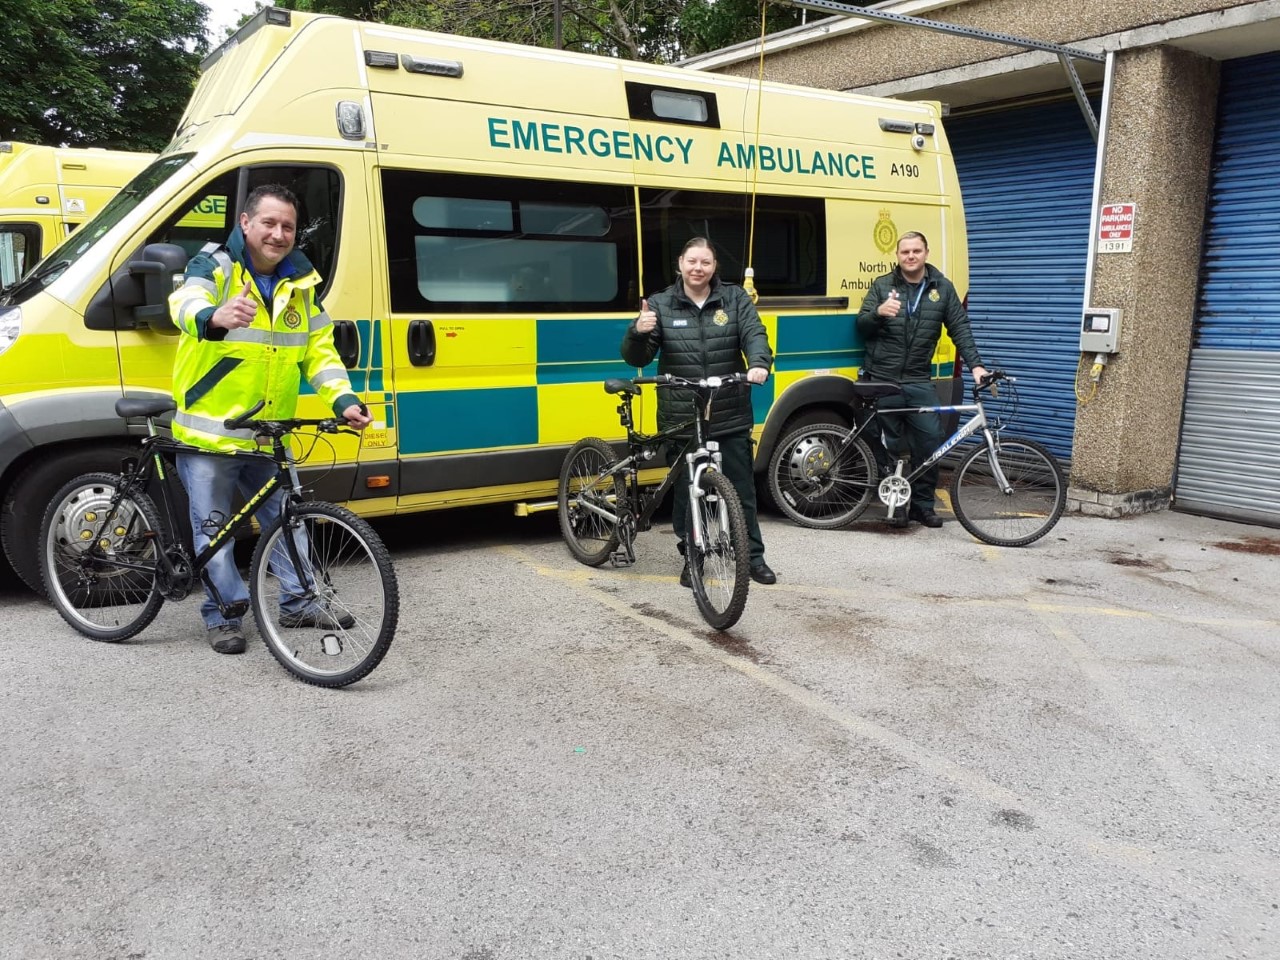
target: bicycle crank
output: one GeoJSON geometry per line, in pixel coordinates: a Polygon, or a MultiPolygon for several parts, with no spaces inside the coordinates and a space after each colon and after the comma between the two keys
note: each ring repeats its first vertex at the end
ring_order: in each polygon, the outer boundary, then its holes
{"type": "Polygon", "coordinates": [[[911,493],[911,486],[905,477],[895,473],[882,479],[878,488],[878,496],[882,503],[894,509],[905,505],[910,501],[911,493]]]}

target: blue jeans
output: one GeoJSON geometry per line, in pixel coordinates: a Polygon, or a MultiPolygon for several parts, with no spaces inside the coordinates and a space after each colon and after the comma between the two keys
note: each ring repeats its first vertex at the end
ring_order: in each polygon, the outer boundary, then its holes
{"type": "MultiPolygon", "coordinates": [[[[188,495],[195,550],[198,555],[209,543],[213,535],[230,520],[236,490],[246,499],[259,491],[277,469],[270,461],[253,457],[234,457],[179,454],[176,460],[179,475],[188,495]]],[[[224,606],[249,599],[247,587],[235,564],[233,540],[229,540],[211,558],[205,570],[206,579],[212,582],[224,606]]],[[[299,613],[308,606],[281,540],[269,564],[282,583],[281,608],[284,613],[299,613]]],[[[255,516],[264,532],[279,518],[285,491],[282,487],[259,507],[255,516]]],[[[225,618],[206,582],[206,598],[201,606],[201,614],[207,629],[230,623],[239,627],[240,621],[225,618]]],[[[300,530],[294,539],[300,559],[309,556],[305,537],[300,530]]]]}

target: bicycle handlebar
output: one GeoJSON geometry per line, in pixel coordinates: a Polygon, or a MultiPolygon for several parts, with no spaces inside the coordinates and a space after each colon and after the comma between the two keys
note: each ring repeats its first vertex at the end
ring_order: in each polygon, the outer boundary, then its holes
{"type": "Polygon", "coordinates": [[[998,396],[997,384],[1001,381],[1006,381],[1010,383],[1016,383],[1016,378],[1008,375],[1003,370],[991,370],[975,383],[972,389],[972,395],[975,401],[982,390],[989,390],[993,397],[998,396]]]}
{"type": "Polygon", "coordinates": [[[724,386],[735,384],[750,384],[746,373],[739,372],[719,377],[691,378],[680,377],[670,374],[660,374],[650,377],[637,377],[630,380],[634,385],[654,385],[660,387],[686,387],[708,389],[718,389],[724,386]]]}
{"type": "MultiPolygon", "coordinates": [[[[252,419],[254,415],[265,407],[265,400],[260,400],[257,404],[236,417],[224,420],[223,426],[229,430],[249,429],[256,435],[277,438],[303,427],[314,427],[321,433],[338,434],[348,422],[343,418],[337,417],[318,419],[294,418],[275,420],[252,419]]],[[[361,411],[367,415],[367,407],[361,402],[361,411]]],[[[345,431],[355,434],[357,431],[345,431]]]]}

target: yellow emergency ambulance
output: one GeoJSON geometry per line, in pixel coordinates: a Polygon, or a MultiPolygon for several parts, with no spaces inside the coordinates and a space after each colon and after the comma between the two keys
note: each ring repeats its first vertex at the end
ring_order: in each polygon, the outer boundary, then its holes
{"type": "MultiPolygon", "coordinates": [[[[266,8],[209,56],[173,142],[143,173],[0,301],[0,529],[7,557],[27,582],[35,581],[37,529],[48,497],[75,471],[114,467],[142,427],[113,415],[116,397],[168,392],[176,334],[164,307],[174,276],[205,243],[225,241],[247,192],[263,182],[285,183],[301,198],[298,243],[325,279],[320,293],[353,384],[376,418],[372,429],[312,453],[305,475],[316,494],[372,516],[490,502],[531,504],[551,499],[566,448],[583,435],[621,436],[613,401],[600,387],[605,378],[634,374],[618,356],[622,335],[644,296],[670,285],[682,244],[700,234],[717,243],[722,278],[740,283],[749,266],[778,362],[768,384],[753,391],[761,469],[783,429],[804,419],[839,420],[862,356],[853,318],[873,277],[893,267],[896,236],[911,228],[929,235],[933,259],[964,291],[968,261],[958,182],[936,104],[889,101],[266,8]]],[[[939,382],[952,375],[954,347],[944,342],[935,359],[939,382]]],[[[317,397],[303,395],[300,415],[327,415],[317,397]]],[[[646,395],[642,415],[652,427],[655,403],[646,395]]]]}
{"type": "Polygon", "coordinates": [[[73,230],[98,213],[109,199],[123,186],[154,159],[154,155],[87,148],[61,148],[6,141],[0,143],[0,290],[12,284],[48,251],[66,240],[73,230]]]}

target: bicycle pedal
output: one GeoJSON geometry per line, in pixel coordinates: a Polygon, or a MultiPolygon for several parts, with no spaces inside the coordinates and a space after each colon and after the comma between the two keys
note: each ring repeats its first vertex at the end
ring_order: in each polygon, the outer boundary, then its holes
{"type": "Polygon", "coordinates": [[[633,565],[635,561],[633,556],[629,556],[625,551],[619,550],[610,555],[610,563],[614,568],[627,567],[633,565]]]}
{"type": "Polygon", "coordinates": [[[225,605],[222,612],[224,618],[230,621],[237,621],[243,618],[247,614],[250,604],[248,600],[241,600],[225,605]]]}

